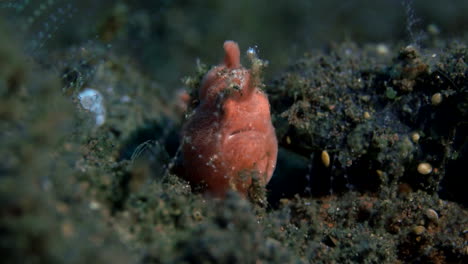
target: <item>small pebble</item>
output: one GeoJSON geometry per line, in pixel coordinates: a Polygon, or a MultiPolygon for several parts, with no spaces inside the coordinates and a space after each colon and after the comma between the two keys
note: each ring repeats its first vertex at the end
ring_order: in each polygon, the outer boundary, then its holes
{"type": "Polygon", "coordinates": [[[417,170],[420,174],[425,175],[430,174],[432,171],[432,165],[428,163],[424,162],[418,165],[417,170]]]}
{"type": "Polygon", "coordinates": [[[99,207],[101,207],[99,203],[95,201],[91,201],[89,205],[89,208],[92,210],[97,210],[101,208],[99,207]]]}
{"type": "Polygon", "coordinates": [[[413,132],[411,135],[411,139],[414,143],[418,143],[418,142],[420,138],[420,134],[416,132],[413,132]]]}
{"type": "Polygon", "coordinates": [[[379,55],[387,55],[389,53],[389,49],[387,45],[383,44],[379,44],[377,45],[376,46],[376,50],[379,55]]]}
{"type": "Polygon", "coordinates": [[[430,208],[426,210],[425,214],[428,219],[434,222],[438,222],[439,217],[436,211],[430,208]]]}
{"type": "Polygon", "coordinates": [[[418,235],[418,236],[423,234],[425,231],[426,230],[424,226],[418,225],[419,226],[415,226],[412,231],[413,231],[414,234],[418,235]]]}
{"type": "Polygon", "coordinates": [[[370,119],[371,117],[370,113],[366,111],[365,113],[364,111],[363,117],[366,119],[370,119]]]}
{"type": "Polygon", "coordinates": [[[431,98],[432,105],[437,106],[435,105],[439,105],[442,101],[442,97],[441,93],[435,93],[431,98]]]}

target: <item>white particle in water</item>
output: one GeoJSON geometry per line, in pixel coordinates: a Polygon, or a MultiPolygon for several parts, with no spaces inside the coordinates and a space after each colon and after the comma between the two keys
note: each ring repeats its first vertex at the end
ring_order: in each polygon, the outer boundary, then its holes
{"type": "Polygon", "coordinates": [[[82,107],[87,110],[94,114],[95,118],[95,122],[96,126],[100,126],[104,124],[105,120],[105,110],[103,102],[103,97],[99,91],[89,88],[85,88],[80,94],[79,92],[78,98],[80,101],[82,107]]]}

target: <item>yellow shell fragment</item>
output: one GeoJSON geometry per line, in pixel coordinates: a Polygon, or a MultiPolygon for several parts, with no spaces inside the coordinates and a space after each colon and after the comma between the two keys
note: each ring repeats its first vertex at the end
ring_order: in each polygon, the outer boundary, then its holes
{"type": "Polygon", "coordinates": [[[442,97],[441,93],[436,93],[431,97],[431,101],[432,105],[437,106],[435,105],[439,105],[442,101],[442,97]]]}
{"type": "Polygon", "coordinates": [[[323,150],[321,154],[321,158],[322,162],[324,165],[324,166],[328,168],[330,164],[330,157],[327,151],[325,150],[323,150]]]}
{"type": "Polygon", "coordinates": [[[371,117],[370,113],[366,111],[365,113],[364,111],[363,117],[366,119],[370,119],[371,117]]]}
{"type": "Polygon", "coordinates": [[[432,171],[432,165],[428,163],[424,162],[418,165],[417,170],[420,174],[425,175],[430,174],[432,171]]]}
{"type": "Polygon", "coordinates": [[[439,218],[438,214],[437,213],[434,209],[429,208],[429,209],[426,210],[425,214],[428,219],[434,222],[437,222],[439,218]]]}
{"type": "Polygon", "coordinates": [[[422,235],[425,231],[426,230],[424,226],[417,225],[419,226],[415,226],[412,231],[413,231],[414,234],[418,235],[422,235]]]}
{"type": "Polygon", "coordinates": [[[376,170],[376,172],[377,176],[381,177],[384,176],[384,172],[381,170],[376,170]]]}
{"type": "Polygon", "coordinates": [[[418,143],[418,142],[420,138],[420,134],[418,132],[414,132],[411,134],[411,138],[414,143],[418,143]]]}

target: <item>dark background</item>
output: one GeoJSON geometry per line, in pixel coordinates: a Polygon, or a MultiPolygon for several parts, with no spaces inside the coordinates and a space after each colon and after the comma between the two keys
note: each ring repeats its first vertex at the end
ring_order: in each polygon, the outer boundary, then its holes
{"type": "Polygon", "coordinates": [[[170,95],[174,88],[181,85],[180,78],[192,72],[197,58],[210,65],[217,63],[222,52],[221,46],[224,40],[231,39],[238,42],[243,50],[256,45],[261,57],[271,61],[266,78],[270,79],[299,56],[316,48],[324,48],[328,44],[334,42],[351,41],[361,44],[365,43],[398,42],[405,44],[416,44],[427,35],[429,25],[435,26],[442,37],[454,37],[466,33],[468,22],[468,1],[463,0],[443,1],[372,1],[368,0],[348,1],[330,1],[326,0],[310,1],[298,0],[286,1],[250,0],[228,1],[207,0],[201,1],[173,0],[147,1],[74,1],[70,0],[56,1],[2,1],[0,11],[11,22],[12,28],[24,38],[30,52],[46,55],[57,50],[92,42],[103,43],[117,53],[127,55],[140,64],[142,69],[149,77],[162,84],[162,89],[170,95]],[[43,39],[50,33],[50,37],[45,43],[43,39]]]}

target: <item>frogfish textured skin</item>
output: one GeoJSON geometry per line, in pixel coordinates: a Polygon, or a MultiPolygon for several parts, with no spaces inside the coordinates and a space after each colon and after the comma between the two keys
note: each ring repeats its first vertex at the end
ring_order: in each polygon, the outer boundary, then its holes
{"type": "Polygon", "coordinates": [[[215,196],[223,197],[229,189],[233,189],[246,196],[252,181],[252,177],[256,177],[262,185],[266,185],[272,176],[276,165],[278,146],[274,128],[271,121],[270,106],[266,94],[257,87],[251,72],[240,64],[240,52],[237,43],[232,41],[226,41],[224,45],[225,57],[223,63],[211,69],[204,77],[199,90],[200,103],[184,126],[182,133],[183,143],[182,148],[183,170],[186,179],[193,185],[200,186],[215,196]]]}

